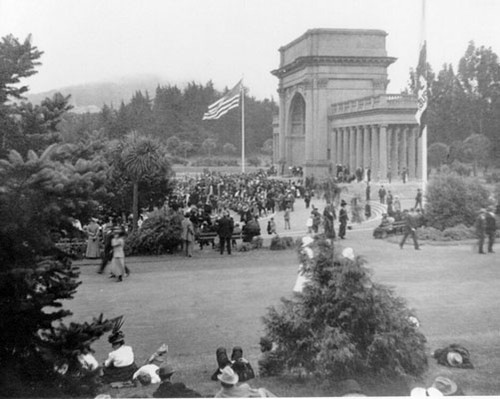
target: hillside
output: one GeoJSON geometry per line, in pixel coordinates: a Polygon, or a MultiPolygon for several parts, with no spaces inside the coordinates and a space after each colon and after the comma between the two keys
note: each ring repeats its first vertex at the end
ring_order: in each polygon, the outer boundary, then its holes
{"type": "Polygon", "coordinates": [[[71,95],[70,103],[75,107],[73,111],[77,113],[94,112],[99,112],[104,104],[112,105],[117,108],[122,101],[129,102],[134,93],[139,90],[144,93],[148,91],[150,98],[154,97],[157,85],[165,85],[170,83],[179,85],[182,87],[185,83],[172,82],[168,82],[164,79],[151,75],[124,78],[113,81],[89,83],[64,87],[44,92],[31,94],[27,95],[28,101],[38,104],[47,97],[51,97],[55,92],[60,92],[64,95],[71,95]]]}

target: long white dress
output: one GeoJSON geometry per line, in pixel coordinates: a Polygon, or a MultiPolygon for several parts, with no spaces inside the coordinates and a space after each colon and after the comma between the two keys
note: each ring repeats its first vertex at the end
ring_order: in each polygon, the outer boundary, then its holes
{"type": "MultiPolygon", "coordinates": [[[[302,263],[299,265],[297,278],[294,286],[293,291],[300,294],[303,290],[305,285],[311,281],[310,273],[306,270],[306,266],[302,263]]],[[[308,247],[302,248],[302,253],[306,255],[310,261],[314,255],[312,249],[308,247]]]]}

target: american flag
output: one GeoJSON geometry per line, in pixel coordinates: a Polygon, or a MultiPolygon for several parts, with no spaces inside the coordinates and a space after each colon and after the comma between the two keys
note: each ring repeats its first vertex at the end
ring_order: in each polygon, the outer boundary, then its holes
{"type": "Polygon", "coordinates": [[[217,101],[210,105],[209,104],[208,110],[203,116],[203,120],[213,120],[218,119],[232,109],[238,107],[242,89],[242,81],[240,80],[229,92],[217,101]]]}
{"type": "Polygon", "coordinates": [[[418,108],[415,116],[418,123],[420,127],[420,135],[421,135],[426,124],[426,112],[428,104],[428,92],[427,79],[426,50],[426,41],[423,41],[420,49],[419,60],[416,72],[417,74],[417,104],[418,108]]]}

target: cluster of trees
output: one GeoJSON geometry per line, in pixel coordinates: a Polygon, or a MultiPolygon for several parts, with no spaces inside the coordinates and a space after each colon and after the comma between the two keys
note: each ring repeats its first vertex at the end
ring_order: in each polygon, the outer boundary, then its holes
{"type": "Polygon", "coordinates": [[[69,108],[67,97],[57,94],[38,105],[23,101],[27,89],[20,80],[34,74],[42,53],[31,43],[30,36],[23,42],[10,35],[0,41],[0,174],[0,310],[0,384],[4,396],[28,397],[79,395],[94,396],[97,388],[95,376],[86,373],[76,357],[91,351],[91,344],[113,328],[114,320],[107,320],[101,315],[89,322],[64,324],[63,319],[72,313],[63,308],[63,300],[72,299],[79,285],[79,273],[64,253],[59,252],[55,245],[61,231],[75,232],[74,220],[87,221],[102,210],[128,214],[133,208],[136,223],[139,203],[145,206],[163,203],[171,178],[171,170],[162,145],[158,140],[132,132],[112,141],[101,131],[84,132],[72,141],[65,141],[58,127],[69,108]]]}
{"type": "MultiPolygon", "coordinates": [[[[429,95],[429,102],[427,114],[427,121],[429,128],[429,161],[432,166],[438,167],[444,163],[450,163],[455,160],[474,163],[475,172],[478,165],[486,166],[493,161],[498,161],[500,157],[500,68],[498,56],[491,49],[484,46],[477,46],[471,41],[459,62],[456,72],[451,64],[444,64],[441,70],[436,73],[427,64],[429,95]]],[[[416,70],[411,72],[410,91],[415,87],[416,70]]]]}
{"type": "MultiPolygon", "coordinates": [[[[108,139],[119,139],[132,130],[137,131],[144,135],[156,138],[167,145],[172,153],[178,152],[185,157],[202,151],[210,156],[214,153],[233,155],[241,145],[241,113],[237,110],[231,111],[219,120],[202,121],[202,117],[209,105],[221,97],[225,93],[217,92],[211,81],[204,85],[191,82],[182,90],[175,86],[158,86],[152,100],[148,93],[137,91],[128,103],[122,102],[116,110],[113,105],[105,105],[98,115],[72,115],[67,117],[62,125],[62,132],[68,140],[73,140],[87,130],[102,130],[108,139]]],[[[246,147],[249,152],[261,151],[265,141],[272,137],[272,115],[277,112],[277,105],[272,101],[267,100],[259,101],[252,97],[245,95],[246,147]]]]}

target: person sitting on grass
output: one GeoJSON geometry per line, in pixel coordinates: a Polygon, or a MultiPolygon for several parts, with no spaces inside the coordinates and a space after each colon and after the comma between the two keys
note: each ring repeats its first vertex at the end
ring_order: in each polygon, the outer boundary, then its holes
{"type": "Polygon", "coordinates": [[[222,372],[223,369],[227,366],[232,364],[227,354],[227,350],[223,347],[219,347],[216,351],[216,358],[218,365],[218,367],[211,377],[211,380],[216,381],[217,381],[218,377],[222,372]]]}
{"type": "Polygon", "coordinates": [[[126,345],[125,344],[123,331],[116,331],[107,339],[112,346],[113,351],[109,353],[108,358],[104,361],[103,374],[102,378],[105,383],[119,382],[131,380],[134,374],[137,370],[137,367],[134,360],[134,354],[132,348],[126,345]]]}
{"type": "Polygon", "coordinates": [[[170,379],[175,370],[171,366],[167,365],[162,367],[157,371],[158,375],[161,380],[161,383],[157,390],[153,393],[153,397],[158,398],[187,398],[202,397],[199,393],[191,389],[187,388],[185,384],[180,382],[176,383],[172,383],[170,379]]]}
{"type": "Polygon", "coordinates": [[[249,361],[243,358],[243,351],[241,347],[237,346],[233,348],[231,357],[233,370],[238,374],[239,381],[242,382],[255,378],[255,374],[253,369],[249,361]]]}
{"type": "Polygon", "coordinates": [[[245,383],[237,385],[239,380],[238,376],[235,372],[230,366],[226,366],[218,376],[220,382],[222,387],[220,391],[215,394],[215,397],[224,398],[253,397],[277,397],[265,388],[254,389],[245,383]]]}
{"type": "Polygon", "coordinates": [[[142,384],[142,385],[157,384],[161,382],[158,372],[159,368],[166,359],[166,355],[168,351],[168,345],[162,344],[158,350],[150,356],[146,363],[135,372],[132,378],[133,382],[137,383],[138,382],[142,384]]]}

